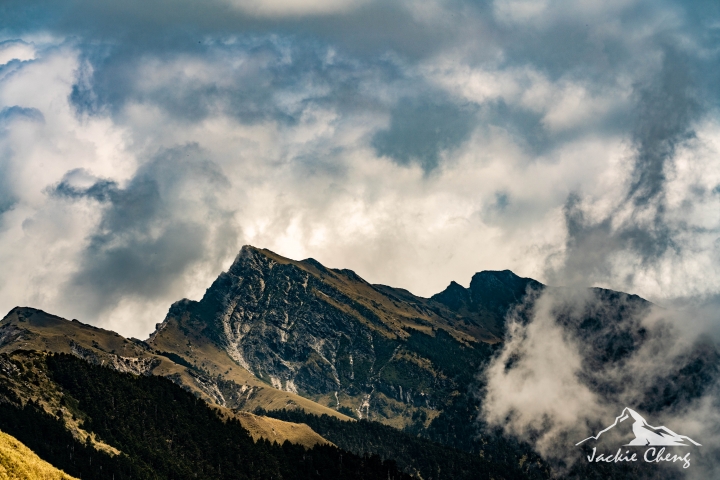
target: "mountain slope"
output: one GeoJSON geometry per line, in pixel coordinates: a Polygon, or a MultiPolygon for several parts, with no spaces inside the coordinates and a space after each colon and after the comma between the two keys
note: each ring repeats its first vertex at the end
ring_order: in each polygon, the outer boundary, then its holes
{"type": "Polygon", "coordinates": [[[127,339],[114,332],[84,324],[76,320],[69,321],[36,309],[16,306],[0,323],[0,352],[10,353],[19,349],[65,353],[71,353],[95,364],[110,365],[118,371],[139,374],[151,374],[168,378],[210,402],[221,406],[240,407],[250,410],[259,407],[283,408],[289,405],[304,409],[311,413],[335,415],[347,419],[343,415],[292,393],[278,390],[262,382],[237,364],[221,350],[209,343],[207,339],[196,335],[189,335],[195,343],[190,347],[200,355],[189,357],[195,364],[188,362],[182,354],[182,347],[188,348],[189,338],[182,332],[176,332],[168,325],[165,338],[166,343],[158,342],[159,350],[138,339],[127,339]],[[242,401],[226,402],[220,389],[223,384],[242,394],[242,401]]]}
{"type": "Polygon", "coordinates": [[[169,380],[151,375],[139,376],[91,364],[72,355],[17,352],[11,357],[0,355],[3,365],[0,381],[0,428],[14,436],[55,466],[83,479],[162,479],[195,478],[212,480],[261,478],[296,479],[377,478],[410,479],[398,471],[391,462],[383,462],[378,458],[362,458],[328,445],[316,445],[311,449],[285,441],[283,446],[265,441],[254,442],[251,435],[234,416],[222,418],[215,409],[169,380]],[[32,383],[52,382],[61,396],[58,411],[48,413],[37,400],[17,395],[8,385],[18,380],[32,383]],[[112,447],[116,453],[98,450],[91,443],[67,429],[65,418],[72,418],[89,435],[112,447]]]}
{"type": "MultiPolygon", "coordinates": [[[[404,290],[367,283],[351,271],[328,269],[314,260],[294,261],[268,251],[245,246],[227,272],[222,273],[199,302],[183,300],[173,305],[166,319],[151,336],[147,343],[154,349],[172,351],[191,361],[207,356],[213,345],[219,347],[237,363],[270,385],[295,393],[345,412],[352,411],[358,417],[372,417],[397,426],[408,425],[421,416],[426,423],[436,417],[448,399],[461,394],[468,381],[455,377],[472,377],[500,339],[501,322],[484,310],[464,314],[453,310],[440,301],[415,296],[404,290]],[[455,360],[446,358],[448,365],[439,365],[430,360],[427,353],[442,345],[464,353],[455,360]],[[199,355],[197,345],[205,339],[212,343],[199,355]]],[[[521,300],[521,294],[511,300],[521,300]]]]}
{"type": "Polygon", "coordinates": [[[13,437],[3,432],[0,432],[0,480],[75,480],[75,477],[66,474],[41,459],[32,451],[23,444],[13,437]]]}
{"type": "MultiPolygon", "coordinates": [[[[609,388],[602,382],[602,372],[622,364],[647,342],[649,332],[641,321],[652,305],[638,296],[596,288],[581,291],[545,286],[534,280],[517,276],[508,270],[475,273],[467,289],[456,283],[431,298],[420,298],[403,289],[370,284],[350,270],[327,268],[311,258],[297,262],[267,250],[245,245],[228,270],[220,274],[200,301],[182,300],[172,306],[166,318],[147,341],[153,350],[171,352],[196,366],[219,357],[234,360],[212,371],[221,376],[240,365],[264,384],[305,397],[338,412],[385,423],[474,453],[483,450],[479,437],[486,427],[478,419],[484,368],[502,346],[508,313],[525,322],[531,321],[536,298],[545,293],[572,301],[559,301],[554,315],[560,324],[583,345],[583,370],[589,372],[589,387],[612,402],[617,389],[609,388]]],[[[699,397],[720,373],[720,355],[713,345],[698,345],[642,391],[638,407],[650,412],[699,397]]],[[[234,385],[216,382],[227,405],[248,409],[243,390],[234,385]]],[[[286,408],[278,404],[261,407],[269,410],[286,408]]]]}
{"type": "MultiPolygon", "coordinates": [[[[118,371],[142,375],[155,375],[168,378],[189,391],[218,407],[221,414],[226,417],[233,416],[257,438],[263,438],[281,443],[286,440],[309,447],[329,443],[306,426],[298,425],[284,425],[278,420],[255,416],[223,408],[218,399],[220,395],[217,385],[233,385],[239,390],[246,389],[244,405],[251,409],[271,405],[275,408],[297,407],[314,413],[335,415],[339,418],[348,419],[344,415],[293,394],[280,391],[265,385],[216,349],[210,351],[203,361],[203,365],[193,366],[175,354],[153,350],[144,342],[134,339],[126,339],[116,333],[81,323],[76,320],[69,321],[32,308],[15,308],[0,323],[0,353],[11,353],[19,351],[42,351],[73,354],[93,364],[109,366],[118,371]],[[229,372],[220,381],[216,375],[221,367],[237,370],[232,377],[229,372]],[[213,355],[219,360],[212,364],[213,355]]],[[[62,394],[43,372],[29,367],[25,373],[35,380],[28,381],[30,377],[9,376],[4,385],[23,398],[34,398],[46,412],[55,412],[62,408],[60,401],[62,394]]],[[[90,436],[67,415],[64,420],[68,429],[81,440],[90,436]]],[[[90,437],[96,449],[117,453],[114,449],[90,437]]],[[[0,361],[0,366],[10,372],[15,370],[12,364],[0,361]]]]}

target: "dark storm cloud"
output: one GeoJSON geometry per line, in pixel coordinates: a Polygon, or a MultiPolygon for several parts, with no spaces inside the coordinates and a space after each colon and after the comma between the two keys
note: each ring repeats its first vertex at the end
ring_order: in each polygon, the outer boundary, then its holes
{"type": "MultiPolygon", "coordinates": [[[[75,38],[83,59],[70,99],[79,113],[118,112],[130,101],[159,106],[179,121],[196,122],[218,113],[218,109],[244,123],[272,120],[293,123],[302,114],[303,106],[312,103],[337,109],[344,115],[360,110],[379,110],[378,99],[361,90],[362,82],[373,76],[374,84],[392,88],[393,82],[402,82],[411,95],[427,88],[423,80],[408,80],[408,72],[384,56],[390,53],[410,62],[408,66],[438,52],[458,38],[460,25],[470,21],[439,8],[438,14],[447,18],[419,20],[407,6],[393,2],[361,2],[356,6],[335,12],[288,15],[258,15],[230,6],[231,2],[217,1],[205,2],[201,9],[196,2],[114,2],[77,0],[61,4],[54,2],[6,2],[3,13],[9,30],[29,31],[46,29],[75,38]],[[212,62],[231,62],[243,57],[249,64],[212,82],[200,82],[178,76],[171,89],[162,84],[156,89],[138,90],[139,66],[148,58],[171,62],[183,55],[196,56],[212,62]],[[304,100],[304,104],[293,110],[278,104],[276,94],[308,85],[317,85],[330,90],[304,100]],[[325,62],[329,47],[338,52],[332,64],[325,62]],[[35,7],[35,15],[27,15],[35,7]]],[[[446,143],[453,145],[471,128],[467,114],[452,103],[436,100],[427,106],[432,118],[455,122],[457,128],[434,136],[438,146],[420,145],[424,152],[415,151],[411,154],[429,166],[437,163],[437,151],[446,143]],[[456,120],[450,118],[455,112],[462,117],[456,120]]],[[[407,135],[395,125],[385,140],[378,138],[380,148],[398,160],[398,150],[406,144],[407,135]],[[402,145],[393,146],[390,137],[397,139],[402,145]]],[[[406,106],[401,103],[392,117],[400,121],[406,106]]],[[[428,133],[427,125],[419,124],[416,136],[428,133]]]]}
{"type": "Polygon", "coordinates": [[[374,56],[393,50],[417,58],[436,52],[451,39],[457,38],[459,17],[450,25],[434,22],[420,22],[414,18],[410,9],[397,2],[368,1],[351,4],[346,8],[315,11],[311,9],[294,13],[258,13],[241,7],[251,2],[213,0],[198,2],[191,0],[162,0],[151,2],[132,0],[124,2],[80,0],[57,2],[49,0],[21,1],[9,0],[0,5],[0,13],[9,32],[24,32],[46,28],[65,35],[78,35],[88,40],[113,42],[128,52],[159,53],[166,51],[203,51],[202,41],[208,36],[247,35],[263,35],[270,31],[280,34],[322,39],[361,56],[374,56]]]}
{"type": "MultiPolygon", "coordinates": [[[[394,2],[365,2],[345,10],[303,14],[258,16],[221,1],[206,2],[201,9],[196,2],[93,2],[78,0],[62,4],[54,2],[8,2],[4,8],[11,28],[31,30],[41,26],[77,38],[84,60],[70,98],[80,113],[119,112],[128,101],[161,107],[177,121],[198,122],[221,111],[247,124],[266,120],[294,123],[308,104],[329,106],[345,116],[362,109],[391,109],[391,127],[372,136],[372,147],[403,165],[416,162],[428,171],[438,166],[440,152],[457,146],[481,123],[500,126],[509,132],[534,155],[543,155],[574,136],[573,132],[550,134],[542,123],[542,113],[521,108],[499,99],[485,106],[481,117],[447,97],[422,98],[429,87],[411,71],[418,63],[456,45],[471,44],[469,63],[481,65],[502,55],[502,68],[530,65],[554,80],[564,76],[588,80],[590,88],[614,84],[618,74],[627,72],[638,48],[621,36],[597,38],[590,14],[581,12],[575,18],[563,15],[559,6],[548,7],[547,17],[521,25],[496,18],[492,2],[453,2],[441,4],[423,20],[411,7],[394,2]],[[249,65],[235,71],[224,71],[217,81],[199,81],[178,75],[171,86],[139,89],[140,67],[147,58],[170,62],[186,54],[214,62],[227,63],[242,57],[249,65]],[[380,87],[405,89],[396,105],[382,105],[361,84],[371,76],[380,87]],[[293,108],[279,104],[276,94],[311,85],[330,90],[309,95],[293,108]],[[336,64],[324,62],[330,46],[338,51],[336,64]],[[39,7],[35,16],[26,16],[32,5],[39,7]],[[398,56],[399,62],[387,61],[388,53],[398,56]]],[[[652,13],[652,7],[642,2],[624,10],[601,15],[602,22],[615,12],[620,25],[629,32],[642,27],[652,13]]],[[[628,111],[592,127],[616,132],[629,124],[628,111]]]]}
{"type": "Polygon", "coordinates": [[[86,55],[69,99],[79,113],[93,113],[107,111],[117,114],[129,103],[158,106],[176,121],[194,123],[219,114],[228,115],[241,123],[250,124],[266,121],[276,121],[282,124],[295,124],[308,106],[337,109],[344,114],[381,108],[377,93],[362,88],[369,82],[387,85],[403,80],[403,73],[397,65],[388,61],[367,62],[335,54],[331,46],[312,40],[264,35],[205,41],[204,54],[169,51],[154,59],[157,63],[147,62],[147,57],[100,47],[86,55]],[[194,61],[207,70],[193,77],[183,70],[184,61],[194,61]],[[163,80],[152,84],[154,75],[167,77],[163,80]],[[283,96],[291,97],[293,101],[284,101],[283,96]],[[167,87],[168,76],[173,88],[167,87]]]}
{"type": "MultiPolygon", "coordinates": [[[[552,275],[556,281],[602,281],[612,277],[611,261],[613,254],[625,252],[634,254],[644,267],[656,263],[669,251],[681,254],[685,246],[676,237],[688,227],[667,221],[666,186],[668,172],[673,170],[677,146],[691,142],[695,135],[694,124],[704,112],[701,97],[711,98],[717,94],[702,89],[695,80],[698,70],[704,66],[696,59],[667,45],[663,51],[663,62],[658,74],[645,83],[636,85],[633,98],[635,127],[632,133],[632,141],[635,152],[632,161],[632,170],[625,200],[619,203],[611,213],[600,221],[588,221],[584,214],[579,196],[576,192],[568,197],[564,210],[568,236],[566,262],[559,275],[552,275]],[[615,220],[624,214],[624,221],[615,220]]],[[[624,278],[625,286],[633,286],[633,277],[624,278]]]]}
{"type": "Polygon", "coordinates": [[[44,122],[44,115],[38,109],[21,107],[16,105],[17,106],[7,107],[0,110],[0,128],[2,128],[6,122],[17,120],[24,120],[36,122],[44,122]]]}
{"type": "Polygon", "coordinates": [[[663,65],[656,82],[638,89],[637,94],[637,125],[633,134],[633,139],[637,149],[631,186],[628,195],[638,206],[642,206],[662,195],[666,179],[667,166],[673,159],[678,144],[693,137],[692,122],[701,114],[701,105],[696,95],[692,72],[692,65],[686,56],[669,46],[664,51],[663,65]]]}
{"type": "Polygon", "coordinates": [[[104,203],[102,220],[82,254],[80,265],[68,289],[68,295],[73,297],[82,296],[88,315],[96,315],[126,297],[152,297],[163,294],[186,274],[189,267],[211,255],[217,255],[215,242],[221,245],[223,240],[215,235],[234,237],[237,233],[229,223],[228,213],[217,206],[217,196],[229,187],[229,182],[215,164],[202,159],[202,151],[194,145],[167,150],[140,168],[124,189],[114,181],[98,179],[88,186],[77,186],[77,177],[89,178],[87,172],[72,170],[50,191],[51,195],[74,200],[85,198],[104,203]]]}
{"type": "Polygon", "coordinates": [[[427,172],[436,168],[440,161],[440,156],[443,151],[450,150],[457,147],[468,138],[474,126],[475,108],[469,105],[459,106],[441,98],[430,96],[417,98],[402,98],[391,112],[391,121],[388,129],[377,132],[374,137],[372,143],[378,154],[382,156],[388,156],[401,165],[417,163],[427,172]]]}
{"type": "Polygon", "coordinates": [[[129,102],[160,106],[177,121],[196,122],[221,112],[248,124],[267,120],[294,123],[308,103],[337,108],[344,114],[360,109],[377,109],[377,100],[359,90],[360,83],[368,76],[377,77],[377,84],[382,85],[404,75],[394,63],[381,57],[389,52],[400,53],[402,57],[418,60],[442,49],[457,33],[455,27],[433,22],[418,22],[409,9],[399,3],[368,1],[336,11],[265,15],[232,6],[233,2],[218,0],[200,3],[192,1],[122,2],[76,0],[64,3],[51,1],[17,2],[10,0],[0,7],[0,24],[6,31],[23,33],[48,31],[71,39],[80,51],[81,63],[70,99],[79,114],[118,113],[129,102]],[[137,83],[144,73],[137,71],[145,60],[174,61],[183,55],[226,64],[242,59],[249,63],[234,71],[224,71],[212,81],[198,81],[178,75],[171,88],[161,84],[155,89],[139,89],[137,83]],[[303,100],[304,104],[294,110],[278,103],[276,93],[317,84],[331,90],[303,100]],[[332,64],[325,62],[329,47],[338,52],[332,64]]]}
{"type": "Polygon", "coordinates": [[[98,179],[88,187],[75,186],[71,180],[74,176],[79,175],[90,177],[90,173],[82,169],[76,169],[67,173],[61,182],[48,190],[50,194],[57,197],[74,199],[89,198],[101,202],[114,201],[124,194],[118,187],[117,182],[109,180],[98,179]]]}

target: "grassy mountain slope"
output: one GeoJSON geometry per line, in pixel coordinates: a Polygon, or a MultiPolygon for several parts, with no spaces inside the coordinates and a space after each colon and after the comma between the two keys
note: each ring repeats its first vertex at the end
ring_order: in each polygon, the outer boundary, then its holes
{"type": "MultiPolygon", "coordinates": [[[[243,427],[248,431],[252,438],[256,441],[263,439],[281,444],[287,441],[297,445],[301,445],[307,448],[311,448],[317,445],[335,445],[318,434],[306,424],[287,421],[243,411],[231,410],[219,407],[219,416],[223,419],[237,419],[243,427]]],[[[344,421],[334,417],[338,421],[342,422],[344,421]]]]}
{"type": "MultiPolygon", "coordinates": [[[[233,385],[238,391],[245,387],[244,404],[249,408],[285,408],[289,406],[320,414],[330,414],[346,419],[344,415],[291,393],[277,390],[259,380],[234,362],[221,350],[201,346],[198,341],[196,353],[203,359],[194,366],[176,354],[152,350],[146,343],[135,339],[127,339],[114,332],[87,325],[77,321],[69,321],[32,308],[14,308],[0,323],[0,353],[11,353],[19,350],[70,353],[95,364],[110,366],[118,371],[145,375],[150,374],[168,378],[212,404],[223,405],[216,384],[233,385]]],[[[276,424],[277,420],[253,418],[239,415],[238,420],[254,433],[270,440],[298,442],[307,446],[324,442],[309,431],[289,426],[282,428],[276,424]]],[[[59,406],[55,388],[39,371],[34,373],[42,383],[16,382],[13,387],[26,398],[36,398],[48,412],[55,412],[59,406]]],[[[86,436],[71,420],[67,426],[82,438],[86,436]]],[[[237,402],[230,406],[238,407],[237,402]]]]}
{"type": "Polygon", "coordinates": [[[75,477],[66,474],[40,458],[32,451],[23,444],[13,437],[3,432],[0,432],[0,480],[75,480],[75,477]]]}

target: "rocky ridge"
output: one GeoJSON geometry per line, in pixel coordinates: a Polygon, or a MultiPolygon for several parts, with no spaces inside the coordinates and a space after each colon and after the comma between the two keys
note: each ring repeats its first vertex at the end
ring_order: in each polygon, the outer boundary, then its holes
{"type": "MultiPolygon", "coordinates": [[[[454,283],[445,291],[429,299],[418,297],[405,290],[369,284],[352,271],[329,269],[312,259],[293,261],[269,251],[245,246],[229,269],[220,275],[198,303],[185,299],[173,305],[167,317],[147,341],[150,347],[160,349],[177,348],[181,345],[168,339],[180,336],[210,339],[242,367],[275,388],[307,397],[319,403],[361,418],[372,418],[402,427],[420,419],[426,423],[433,419],[453,397],[466,393],[467,385],[483,361],[487,360],[503,335],[504,316],[512,306],[522,301],[527,291],[543,286],[536,281],[518,277],[510,272],[481,272],[474,277],[468,290],[454,283]],[[446,358],[433,360],[431,350],[439,350],[446,358]]],[[[189,358],[195,343],[189,338],[177,353],[189,358]]]]}

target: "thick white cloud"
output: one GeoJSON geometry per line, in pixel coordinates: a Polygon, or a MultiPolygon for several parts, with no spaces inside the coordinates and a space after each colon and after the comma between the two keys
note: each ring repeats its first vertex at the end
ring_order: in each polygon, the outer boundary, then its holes
{"type": "Polygon", "coordinates": [[[24,61],[35,59],[35,50],[32,44],[21,41],[16,41],[11,40],[0,43],[0,65],[4,65],[13,60],[24,61]]]}
{"type": "MultiPolygon", "coordinates": [[[[552,294],[547,293],[540,295],[533,309],[531,322],[527,325],[515,318],[510,318],[509,339],[501,353],[491,364],[486,373],[488,382],[483,405],[483,415],[491,425],[499,425],[514,435],[526,438],[534,436],[536,440],[536,449],[544,456],[572,457],[572,452],[568,448],[574,438],[580,440],[588,436],[584,426],[589,421],[612,416],[614,407],[609,405],[578,378],[582,370],[583,357],[580,344],[556,322],[557,304],[563,302],[552,294]],[[566,441],[569,434],[571,442],[566,441]],[[511,361],[512,367],[506,368],[511,361]]],[[[574,292],[573,300],[582,303],[587,292],[574,292]]]]}

